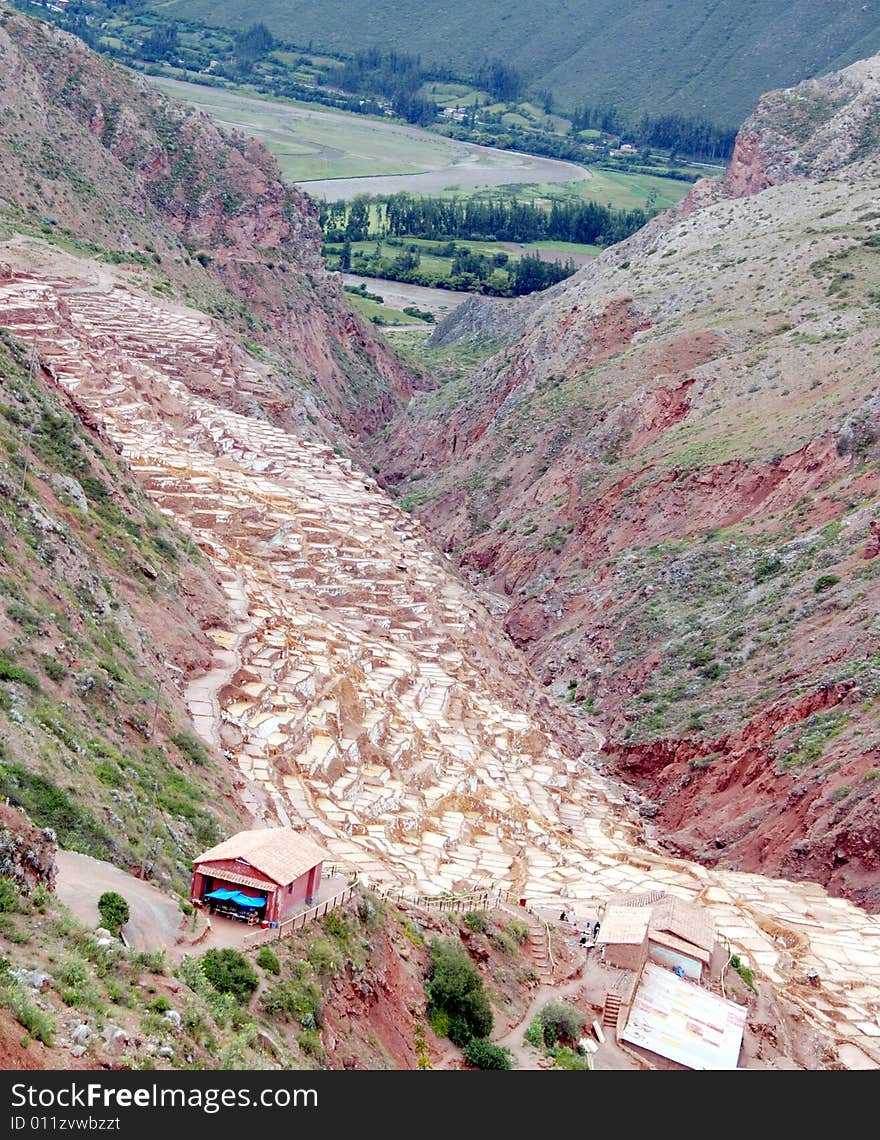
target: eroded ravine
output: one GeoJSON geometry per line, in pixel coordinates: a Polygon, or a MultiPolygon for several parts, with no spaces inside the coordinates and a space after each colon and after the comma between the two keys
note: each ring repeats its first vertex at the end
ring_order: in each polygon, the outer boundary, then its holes
{"type": "Polygon", "coordinates": [[[416,521],[396,507],[374,482],[328,448],[224,408],[223,394],[259,389],[261,364],[233,346],[206,317],[100,281],[84,266],[81,278],[43,278],[23,272],[0,279],[0,321],[36,349],[63,389],[102,423],[158,504],[188,532],[223,580],[230,605],[226,627],[211,631],[219,651],[209,678],[191,679],[191,709],[196,726],[239,766],[255,815],[310,830],[335,857],[374,881],[434,892],[489,884],[531,901],[566,899],[594,902],[618,891],[667,889],[710,906],[721,931],[822,1030],[835,1038],[842,1063],[858,1068],[880,1066],[880,920],[814,886],[714,870],[671,858],[641,842],[639,820],[589,764],[598,739],[590,729],[569,723],[549,705],[520,657],[416,521]],[[189,389],[188,377],[210,373],[218,398],[210,401],[189,389]],[[820,988],[801,985],[808,970],[818,973],[820,988]]]}

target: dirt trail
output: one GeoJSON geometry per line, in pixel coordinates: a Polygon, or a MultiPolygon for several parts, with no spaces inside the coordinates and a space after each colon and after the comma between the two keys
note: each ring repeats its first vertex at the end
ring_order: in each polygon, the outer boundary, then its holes
{"type": "Polygon", "coordinates": [[[549,1000],[562,1000],[578,992],[584,985],[583,972],[586,962],[575,978],[562,985],[546,984],[539,986],[523,1018],[495,1043],[509,1049],[514,1059],[515,1067],[519,1069],[536,1070],[541,1068],[538,1062],[541,1055],[538,1050],[524,1042],[524,1034],[531,1020],[549,1000]]]}
{"type": "Polygon", "coordinates": [[[136,950],[151,950],[174,947],[182,916],[177,902],[150,884],[131,875],[110,864],[79,853],[59,850],[57,857],[58,873],[56,883],[57,897],[84,923],[93,927],[101,924],[96,902],[104,891],[116,891],[129,902],[131,916],[123,931],[130,946],[136,950]]]}

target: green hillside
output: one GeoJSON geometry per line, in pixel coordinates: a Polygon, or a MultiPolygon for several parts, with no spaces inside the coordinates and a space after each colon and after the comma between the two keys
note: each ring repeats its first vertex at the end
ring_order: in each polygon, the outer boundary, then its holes
{"type": "Polygon", "coordinates": [[[507,0],[484,0],[479,4],[440,0],[428,6],[417,0],[266,0],[257,10],[243,0],[151,0],[151,6],[161,14],[239,28],[261,19],[278,36],[298,44],[345,52],[373,45],[421,54],[422,58],[468,72],[487,56],[498,58],[520,71],[534,88],[549,88],[563,105],[608,98],[628,112],[677,112],[706,117],[723,124],[735,124],[748,116],[759,93],[843,66],[880,50],[880,8],[859,0],[796,0],[782,5],[776,0],[642,0],[623,5],[615,0],[532,0],[518,5],[507,0]]]}

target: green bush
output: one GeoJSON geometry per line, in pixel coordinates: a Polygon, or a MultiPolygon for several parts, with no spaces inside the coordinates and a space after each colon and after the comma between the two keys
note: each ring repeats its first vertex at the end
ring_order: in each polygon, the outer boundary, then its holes
{"type": "Polygon", "coordinates": [[[111,931],[117,931],[129,920],[130,914],[129,906],[125,898],[116,892],[109,891],[103,893],[98,900],[98,908],[102,923],[111,931]]]}
{"type": "Polygon", "coordinates": [[[39,681],[32,673],[18,665],[10,658],[4,654],[0,654],[0,681],[15,682],[21,683],[36,691],[40,689],[39,681]]]}
{"type": "Polygon", "coordinates": [[[67,675],[68,671],[64,664],[53,657],[48,655],[43,655],[41,658],[42,667],[47,676],[53,681],[57,683],[61,682],[67,675]]]}
{"type": "Polygon", "coordinates": [[[258,977],[245,956],[240,952],[231,948],[209,950],[201,959],[203,973],[210,984],[219,993],[232,995],[240,1003],[246,1002],[259,984],[258,977]]]}
{"type": "Polygon", "coordinates": [[[0,878],[0,913],[12,912],[18,909],[19,899],[19,890],[17,884],[13,879],[7,877],[5,878],[0,878]]]}
{"type": "Polygon", "coordinates": [[[529,933],[529,929],[528,924],[519,920],[512,920],[507,926],[507,931],[510,935],[519,945],[523,945],[528,941],[529,933]]]}
{"type": "Polygon", "coordinates": [[[132,965],[135,970],[142,969],[157,975],[161,975],[165,973],[165,948],[149,951],[141,951],[134,954],[131,960],[132,965]]]}
{"type": "Polygon", "coordinates": [[[489,1037],[493,1023],[493,1016],[480,974],[461,945],[452,941],[435,939],[431,944],[431,970],[425,986],[428,999],[428,1015],[438,1011],[449,1017],[448,1037],[460,1048],[474,1037],[489,1037]]]}
{"type": "Polygon", "coordinates": [[[263,996],[261,1004],[265,1012],[271,1016],[281,1015],[288,1021],[297,1020],[305,1026],[311,1021],[312,1026],[321,1026],[323,1019],[323,1002],[321,990],[314,982],[297,979],[276,982],[263,996]]]}
{"type": "Polygon", "coordinates": [[[526,1043],[535,1048],[541,1049],[544,1044],[544,1030],[542,1021],[540,1015],[536,1015],[531,1021],[524,1035],[526,1043]]]}
{"type": "Polygon", "coordinates": [[[171,741],[182,755],[192,763],[198,766],[204,766],[209,760],[207,751],[199,740],[188,733],[182,731],[170,737],[171,741]]]}
{"type": "Polygon", "coordinates": [[[324,1050],[320,1035],[315,1029],[306,1029],[298,1036],[298,1043],[301,1050],[305,1053],[312,1056],[319,1061],[323,1060],[324,1056],[324,1050]]]}
{"type": "Polygon", "coordinates": [[[308,961],[317,976],[321,978],[328,978],[335,974],[342,968],[343,960],[339,947],[325,938],[317,938],[309,944],[307,955],[308,961]]]}
{"type": "Polygon", "coordinates": [[[21,992],[15,991],[8,1000],[8,1007],[19,1022],[32,1037],[51,1048],[54,1038],[55,1023],[52,1016],[38,1007],[21,992]]]}
{"type": "Polygon", "coordinates": [[[574,1043],[580,1038],[587,1019],[579,1010],[565,1002],[551,1001],[542,1008],[538,1016],[542,1027],[545,1046],[554,1046],[559,1042],[574,1043]]]}
{"type": "Polygon", "coordinates": [[[479,1069],[486,1070],[509,1070],[511,1066],[511,1059],[510,1052],[505,1048],[496,1045],[487,1039],[474,1037],[468,1043],[464,1051],[468,1063],[479,1069]]]}
{"type": "Polygon", "coordinates": [[[345,920],[335,911],[331,911],[324,920],[324,927],[327,932],[339,941],[345,943],[348,939],[351,932],[349,927],[345,920]]]}
{"type": "Polygon", "coordinates": [[[265,972],[277,975],[280,974],[280,964],[276,954],[267,946],[261,947],[256,956],[256,962],[265,972]]]}
{"type": "Polygon", "coordinates": [[[754,983],[754,973],[751,967],[744,964],[737,955],[733,955],[730,960],[730,964],[734,970],[738,973],[747,986],[755,993],[758,993],[754,983]]]}
{"type": "Polygon", "coordinates": [[[831,574],[827,574],[819,577],[814,584],[813,589],[815,593],[822,592],[830,588],[839,583],[841,579],[838,575],[831,574]]]}
{"type": "Polygon", "coordinates": [[[589,1069],[589,1063],[587,1057],[576,1052],[567,1046],[548,1048],[548,1055],[554,1059],[554,1068],[572,1071],[585,1070],[589,1069]]]}
{"type": "Polygon", "coordinates": [[[473,932],[487,934],[491,928],[489,914],[484,911],[470,911],[465,914],[463,918],[464,925],[473,932]]]}

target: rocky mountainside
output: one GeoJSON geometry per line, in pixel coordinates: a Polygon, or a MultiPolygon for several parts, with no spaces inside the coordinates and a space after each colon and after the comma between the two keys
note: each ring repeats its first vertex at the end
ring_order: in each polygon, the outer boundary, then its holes
{"type": "Polygon", "coordinates": [[[490,315],[461,322],[471,354],[482,330],[509,339],[479,366],[422,395],[373,444],[376,465],[497,605],[507,607],[506,628],[556,696],[606,732],[605,759],[643,795],[642,813],[673,848],[704,862],[814,880],[877,910],[880,729],[878,722],[880,598],[880,396],[875,369],[880,340],[880,220],[876,113],[880,56],[834,75],[766,96],[742,132],[725,182],[699,184],[683,204],[531,304],[531,313],[493,323],[490,315]]]}
{"type": "MultiPolygon", "coordinates": [[[[8,1066],[249,1067],[462,1065],[461,1056],[425,1026],[428,943],[436,933],[460,941],[490,984],[499,1033],[520,1032],[530,989],[541,979],[567,985],[583,951],[567,932],[550,940],[536,909],[593,912],[615,894],[668,891],[704,906],[739,957],[731,987],[750,1012],[744,1059],[758,1067],[878,1067],[880,967],[871,949],[880,920],[818,887],[701,865],[668,853],[654,837],[662,808],[596,771],[600,736],[586,714],[597,697],[631,733],[623,762],[642,764],[627,685],[642,694],[646,654],[635,624],[668,570],[655,615],[697,657],[713,639],[693,629],[693,597],[703,590],[707,629],[744,605],[757,607],[750,641],[693,662],[693,678],[708,695],[736,654],[754,646],[756,682],[780,613],[779,590],[799,582],[824,636],[803,657],[828,683],[801,682],[814,736],[793,738],[789,768],[845,811],[874,792],[870,768],[844,794],[828,754],[815,764],[816,740],[847,748],[858,730],[869,739],[870,627],[835,607],[853,595],[868,603],[874,559],[834,564],[869,532],[873,431],[863,360],[848,355],[831,391],[837,434],[817,436],[807,385],[851,335],[870,351],[870,304],[859,275],[874,255],[873,213],[846,182],[838,200],[816,195],[792,215],[788,199],[741,222],[733,199],[694,213],[680,247],[693,252],[693,273],[665,231],[629,261],[646,269],[644,290],[608,297],[631,267],[605,259],[574,309],[564,289],[517,308],[506,330],[472,313],[462,330],[511,339],[511,346],[472,378],[448,345],[437,391],[416,399],[397,436],[388,417],[410,390],[409,372],[354,322],[315,257],[307,208],[279,184],[264,152],[225,136],[49,30],[6,16],[0,275],[0,792],[45,834],[14,817],[0,880],[0,1057],[8,1066]],[[328,878],[355,896],[279,944],[279,962],[256,951],[266,932],[232,930],[260,975],[247,1005],[211,985],[199,961],[210,932],[187,901],[192,856],[221,836],[256,824],[285,825],[312,835],[328,853],[328,878]],[[807,378],[786,372],[784,429],[798,437],[793,455],[764,440],[745,389],[769,368],[760,352],[789,334],[775,310],[752,332],[698,272],[706,259],[758,309],[761,285],[721,252],[727,228],[740,245],[799,217],[818,227],[816,280],[797,340],[807,378]],[[348,421],[402,469],[451,455],[465,483],[437,505],[436,522],[459,528],[466,573],[346,454],[348,421]],[[108,862],[93,874],[127,882],[144,948],[123,954],[110,935],[79,925],[58,898],[88,916],[95,903],[89,855],[108,862]],[[572,597],[608,615],[607,645],[566,631],[566,676],[554,674],[552,626],[572,597]],[[578,579],[529,591],[547,553],[571,540],[589,587],[564,594],[578,579]],[[489,538],[522,578],[513,599],[472,589],[489,538]],[[505,440],[508,484],[472,459],[518,406],[521,434],[505,440]],[[802,486],[789,531],[736,529],[760,497],[784,515],[791,484],[802,486]],[[718,481],[707,544],[690,540],[703,469],[718,481]],[[500,909],[467,922],[436,913],[438,891],[500,909]],[[485,523],[493,497],[510,492],[510,512],[532,495],[530,522],[485,523]],[[572,701],[553,701],[499,623],[506,610],[509,630],[572,701]],[[658,503],[645,572],[635,570],[640,509],[658,503]],[[716,438],[729,387],[742,422],[727,455],[716,438]],[[644,339],[654,355],[627,380],[613,371],[644,339]],[[37,882],[30,884],[14,832],[31,837],[37,882]],[[697,224],[715,210],[718,248],[705,252],[697,224]],[[110,147],[92,130],[120,95],[110,147]],[[711,332],[687,332],[702,306],[719,309],[711,332]],[[615,411],[589,423],[588,386],[615,411]],[[556,444],[533,457],[552,411],[556,444]],[[662,506],[680,497],[681,511],[668,535],[662,506]],[[665,382],[650,390],[655,361],[669,361],[665,382]],[[48,891],[55,841],[60,895],[48,891]],[[162,919],[144,919],[158,892],[162,919]],[[833,305],[821,301],[833,265],[833,305]],[[755,563],[762,542],[778,559],[755,563]],[[823,463],[840,483],[826,489],[823,463]],[[556,356],[553,384],[541,371],[556,356]]],[[[760,725],[788,725],[797,704],[778,695],[760,725]]],[[[720,773],[708,734],[687,770],[720,773]]],[[[733,705],[703,727],[731,737],[742,721],[733,705]]],[[[409,482],[410,506],[437,493],[442,475],[409,482]]],[[[805,252],[778,239],[779,273],[805,252]]],[[[776,409],[775,364],[761,416],[776,409]]]]}
{"type": "Polygon", "coordinates": [[[209,118],[161,95],[142,78],[96,57],[78,39],[0,6],[0,205],[5,200],[5,229],[18,232],[24,226],[63,245],[93,243],[104,260],[128,266],[135,280],[146,275],[152,288],[221,317],[241,335],[280,355],[273,386],[263,395],[263,411],[304,428],[326,420],[328,412],[354,436],[380,428],[400,399],[409,396],[413,379],[342,299],[338,281],[323,273],[315,208],[307,197],[282,182],[274,157],[253,139],[220,131],[209,118]]]}

